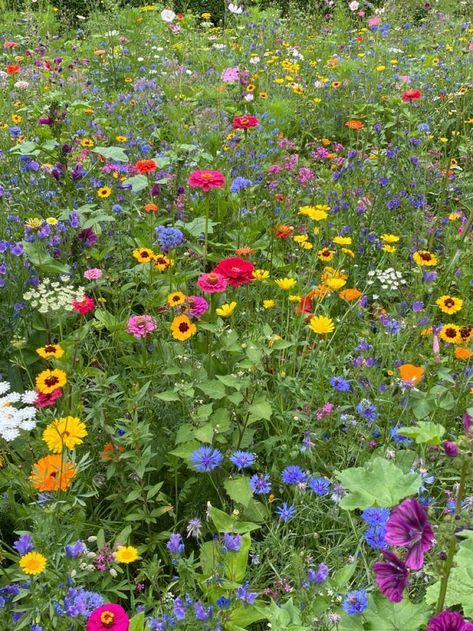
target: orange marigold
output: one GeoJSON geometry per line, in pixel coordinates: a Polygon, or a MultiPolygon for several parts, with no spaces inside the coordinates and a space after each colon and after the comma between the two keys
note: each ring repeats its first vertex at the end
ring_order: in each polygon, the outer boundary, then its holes
{"type": "Polygon", "coordinates": [[[30,479],[34,487],[40,491],[48,491],[67,490],[76,474],[76,467],[70,462],[64,459],[63,454],[48,455],[40,459],[34,464],[30,479]]]}
{"type": "Polygon", "coordinates": [[[348,288],[339,292],[339,296],[343,299],[350,302],[356,300],[362,296],[362,292],[355,288],[348,288]]]}

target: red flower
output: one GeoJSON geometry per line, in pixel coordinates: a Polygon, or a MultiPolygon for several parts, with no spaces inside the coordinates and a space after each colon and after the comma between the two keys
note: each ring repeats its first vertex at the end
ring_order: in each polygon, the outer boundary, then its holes
{"type": "Polygon", "coordinates": [[[138,170],[140,174],[144,174],[155,171],[157,168],[157,166],[154,160],[139,160],[136,164],[135,166],[138,170]]]}
{"type": "Polygon", "coordinates": [[[84,294],[84,298],[80,301],[76,300],[72,301],[72,305],[75,311],[81,315],[85,315],[95,307],[95,303],[93,299],[85,295],[84,294]]]}
{"type": "Polygon", "coordinates": [[[402,94],[402,100],[406,102],[408,102],[422,98],[422,94],[419,90],[415,89],[409,89],[402,94]]]}
{"type": "Polygon", "coordinates": [[[250,283],[253,279],[252,273],[255,268],[252,263],[239,257],[230,257],[221,261],[220,261],[213,271],[224,276],[228,283],[234,287],[244,284],[250,283]]]}
{"type": "Polygon", "coordinates": [[[6,71],[8,75],[14,75],[19,73],[20,71],[20,66],[16,64],[11,64],[13,65],[7,65],[6,67],[6,71]]]}
{"type": "Polygon", "coordinates": [[[212,188],[222,188],[225,184],[225,175],[219,171],[209,170],[200,170],[198,171],[193,171],[188,180],[188,184],[192,187],[201,188],[204,192],[208,192],[212,188]]]}
{"type": "Polygon", "coordinates": [[[244,115],[242,116],[238,116],[234,117],[232,125],[233,129],[247,129],[258,126],[258,118],[254,116],[248,116],[244,115]]]}
{"type": "Polygon", "coordinates": [[[48,394],[44,394],[37,391],[37,398],[34,403],[34,406],[39,409],[55,405],[56,401],[63,395],[61,388],[57,388],[48,394]]]}

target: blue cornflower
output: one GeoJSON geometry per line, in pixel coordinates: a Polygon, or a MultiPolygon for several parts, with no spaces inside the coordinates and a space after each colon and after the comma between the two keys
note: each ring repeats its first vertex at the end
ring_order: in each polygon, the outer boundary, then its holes
{"type": "Polygon", "coordinates": [[[377,408],[370,401],[366,399],[362,399],[356,407],[356,412],[365,418],[370,421],[374,421],[378,416],[377,412],[377,408]]]}
{"type": "Polygon", "coordinates": [[[283,502],[282,506],[276,508],[276,513],[282,521],[287,522],[289,521],[296,515],[297,509],[295,506],[290,505],[286,502],[283,502]]]}
{"type": "Polygon", "coordinates": [[[266,494],[270,492],[271,488],[270,476],[267,474],[262,475],[260,474],[256,474],[251,477],[249,483],[251,488],[255,494],[266,494]]]}
{"type": "Polygon", "coordinates": [[[368,606],[368,602],[366,590],[358,590],[349,592],[345,598],[342,603],[342,607],[348,615],[355,615],[363,612],[368,606]]]}
{"type": "Polygon", "coordinates": [[[224,539],[223,548],[224,552],[230,551],[235,552],[239,551],[241,547],[241,534],[232,535],[228,533],[224,533],[224,539]]]}
{"type": "Polygon", "coordinates": [[[184,544],[182,540],[182,536],[178,533],[172,533],[166,545],[167,549],[169,550],[171,554],[182,555],[184,551],[184,544]]]}
{"type": "Polygon", "coordinates": [[[255,460],[255,455],[249,452],[238,450],[233,453],[229,458],[232,463],[236,466],[239,471],[242,469],[247,468],[254,464],[255,460]]]}
{"type": "Polygon", "coordinates": [[[371,507],[364,510],[361,517],[368,525],[373,526],[384,526],[388,520],[390,515],[390,512],[388,508],[380,507],[371,507]]]}
{"type": "Polygon", "coordinates": [[[23,533],[19,538],[19,539],[14,542],[13,547],[18,553],[22,556],[30,552],[34,549],[31,536],[29,533],[23,533]]]}
{"type": "Polygon", "coordinates": [[[243,177],[236,177],[233,181],[230,187],[230,192],[235,193],[237,193],[249,187],[253,184],[251,180],[243,177]]]}
{"type": "Polygon", "coordinates": [[[65,550],[67,558],[76,558],[80,556],[86,552],[87,548],[84,542],[78,539],[74,544],[65,546],[65,550]]]}
{"type": "Polygon", "coordinates": [[[191,461],[197,471],[202,471],[209,472],[218,467],[221,463],[223,459],[223,454],[217,449],[210,446],[204,446],[194,451],[191,456],[191,461]]]}
{"type": "Polygon", "coordinates": [[[341,377],[333,376],[330,379],[330,385],[336,390],[341,392],[348,391],[352,388],[351,387],[349,381],[341,377]]]}
{"type": "Polygon", "coordinates": [[[385,526],[372,526],[365,531],[364,536],[366,541],[369,546],[375,549],[384,549],[388,546],[385,538],[386,534],[386,530],[385,526]]]}
{"type": "Polygon", "coordinates": [[[323,582],[327,579],[329,571],[328,570],[328,566],[323,563],[321,563],[316,571],[314,568],[309,568],[308,573],[308,579],[309,583],[314,583],[319,584],[323,582]]]}
{"type": "Polygon", "coordinates": [[[183,233],[179,229],[170,227],[159,226],[155,229],[159,243],[163,251],[166,252],[184,242],[185,238],[183,233]]]}
{"type": "Polygon", "coordinates": [[[307,475],[302,468],[296,465],[290,465],[283,470],[281,476],[282,482],[289,484],[301,484],[306,482],[307,475]]]}
{"type": "Polygon", "coordinates": [[[309,479],[308,484],[310,489],[317,495],[322,496],[327,495],[330,491],[330,481],[322,476],[317,478],[313,478],[309,479]]]}

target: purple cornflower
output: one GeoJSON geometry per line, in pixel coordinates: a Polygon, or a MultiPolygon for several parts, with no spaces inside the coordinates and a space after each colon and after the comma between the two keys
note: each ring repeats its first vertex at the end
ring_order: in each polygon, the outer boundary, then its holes
{"type": "Polygon", "coordinates": [[[314,583],[319,584],[323,582],[327,579],[329,571],[327,565],[321,563],[316,571],[314,568],[309,568],[308,573],[308,579],[309,583],[314,583]]]}
{"type": "Polygon", "coordinates": [[[295,506],[290,505],[286,502],[283,502],[282,506],[276,508],[276,513],[282,521],[287,522],[289,521],[296,515],[297,509],[295,506]]]}
{"type": "Polygon", "coordinates": [[[245,468],[247,468],[254,464],[255,460],[255,455],[249,452],[242,451],[238,450],[233,453],[229,458],[232,463],[236,466],[239,471],[245,468]]]}
{"type": "Polygon", "coordinates": [[[228,533],[224,533],[223,538],[224,539],[223,544],[223,551],[226,552],[230,551],[235,552],[239,551],[241,547],[241,534],[232,535],[228,533]]]}
{"type": "Polygon", "coordinates": [[[419,570],[423,567],[424,561],[424,553],[432,548],[434,537],[433,529],[427,518],[427,510],[415,498],[410,498],[405,500],[393,510],[386,524],[386,540],[388,544],[399,547],[405,547],[408,551],[405,560],[406,567],[412,570],[419,570]]]}
{"type": "Polygon", "coordinates": [[[281,478],[283,483],[292,484],[296,485],[305,483],[307,478],[307,474],[302,470],[302,468],[296,465],[291,465],[282,470],[281,478]]]}
{"type": "Polygon", "coordinates": [[[403,597],[403,593],[409,582],[409,577],[406,565],[396,554],[388,550],[383,550],[384,561],[375,562],[372,567],[375,573],[376,583],[383,594],[392,602],[398,603],[402,601],[403,597]]]}
{"type": "Polygon", "coordinates": [[[322,496],[327,495],[330,491],[330,481],[322,476],[317,478],[313,478],[309,479],[308,484],[309,488],[317,495],[322,496]]]}
{"type": "Polygon", "coordinates": [[[251,477],[249,483],[251,488],[255,494],[268,494],[271,490],[271,485],[270,478],[269,474],[256,474],[251,477]]]}
{"type": "Polygon", "coordinates": [[[30,552],[34,549],[31,536],[29,533],[23,533],[19,538],[19,539],[14,542],[13,547],[18,553],[22,556],[30,552]]]}
{"type": "Polygon", "coordinates": [[[182,536],[178,533],[172,533],[166,545],[167,548],[171,554],[178,555],[182,555],[184,551],[184,544],[182,540],[182,536]]]}
{"type": "Polygon", "coordinates": [[[204,446],[192,452],[191,461],[197,471],[202,471],[209,472],[220,466],[223,459],[223,454],[217,449],[210,446],[204,446]]]}

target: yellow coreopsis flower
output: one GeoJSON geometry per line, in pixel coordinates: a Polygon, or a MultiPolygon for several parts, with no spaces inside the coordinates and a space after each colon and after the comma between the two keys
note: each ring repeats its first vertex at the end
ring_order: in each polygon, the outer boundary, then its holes
{"type": "Polygon", "coordinates": [[[280,289],[287,291],[289,290],[296,285],[297,281],[294,279],[289,277],[285,277],[280,279],[276,279],[275,282],[280,289]]]}
{"type": "Polygon", "coordinates": [[[232,315],[237,305],[237,302],[233,301],[231,303],[227,303],[223,304],[218,308],[216,308],[216,313],[221,317],[225,317],[223,318],[229,317],[232,315]]]}

